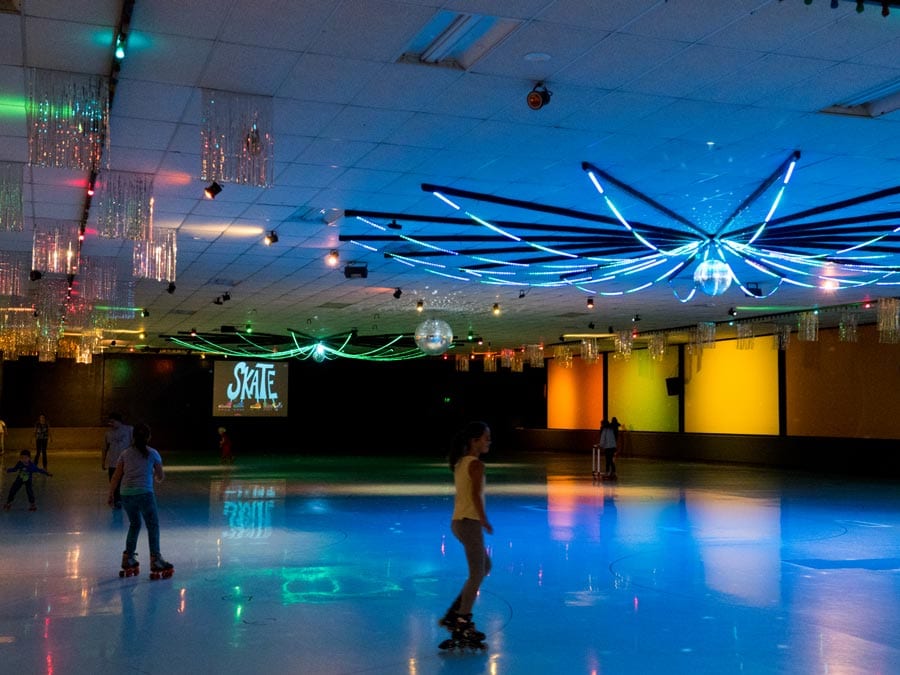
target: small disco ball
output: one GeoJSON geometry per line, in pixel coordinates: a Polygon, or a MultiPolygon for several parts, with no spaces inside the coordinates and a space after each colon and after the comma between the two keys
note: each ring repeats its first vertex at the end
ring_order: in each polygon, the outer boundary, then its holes
{"type": "Polygon", "coordinates": [[[729,266],[722,260],[713,259],[701,262],[697,267],[694,273],[694,280],[705,294],[712,296],[720,295],[727,291],[731,284],[732,278],[732,272],[729,266]]]}
{"type": "Polygon", "coordinates": [[[451,345],[453,341],[453,333],[450,325],[446,322],[439,319],[429,319],[424,321],[416,328],[414,336],[417,346],[425,353],[431,355],[439,355],[445,352],[451,345]]]}

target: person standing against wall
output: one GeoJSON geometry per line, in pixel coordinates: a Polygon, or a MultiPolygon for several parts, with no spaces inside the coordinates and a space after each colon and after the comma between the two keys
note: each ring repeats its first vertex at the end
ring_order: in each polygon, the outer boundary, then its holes
{"type": "MultiPolygon", "coordinates": [[[[107,471],[109,481],[111,481],[119,458],[122,452],[130,446],[132,441],[132,427],[123,423],[123,416],[117,412],[111,412],[108,417],[109,430],[105,434],[101,460],[102,468],[107,471]]],[[[121,496],[118,484],[114,491],[114,500],[111,506],[115,509],[121,509],[121,496]]]]}
{"type": "Polygon", "coordinates": [[[232,452],[232,444],[231,439],[225,427],[218,427],[220,455],[221,462],[224,464],[232,464],[234,460],[232,452]]]}
{"type": "Polygon", "coordinates": [[[616,467],[614,458],[617,448],[617,441],[615,432],[613,426],[605,417],[601,422],[599,444],[603,451],[605,459],[605,473],[600,477],[604,480],[617,480],[616,467]]]}
{"type": "Polygon", "coordinates": [[[0,454],[5,454],[5,439],[7,431],[7,426],[5,422],[0,418],[0,454]]]}
{"type": "Polygon", "coordinates": [[[47,450],[50,438],[50,429],[45,414],[40,414],[34,430],[36,453],[34,460],[35,465],[41,462],[45,471],[47,468],[47,450]]]}

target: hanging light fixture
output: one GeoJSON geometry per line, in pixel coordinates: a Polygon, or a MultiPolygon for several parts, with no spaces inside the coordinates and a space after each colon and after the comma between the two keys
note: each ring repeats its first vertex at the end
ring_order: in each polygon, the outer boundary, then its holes
{"type": "Polygon", "coordinates": [[[332,248],[325,257],[326,264],[330,267],[336,267],[339,263],[340,258],[338,250],[332,248]]]}
{"type": "Polygon", "coordinates": [[[23,209],[23,165],[19,163],[0,162],[0,231],[15,232],[20,232],[24,230],[23,209]]]}
{"type": "Polygon", "coordinates": [[[279,238],[277,232],[271,229],[266,235],[263,241],[266,246],[270,246],[278,242],[279,238]]]}
{"type": "Polygon", "coordinates": [[[140,240],[148,238],[152,227],[153,197],[153,176],[149,174],[115,171],[101,174],[97,192],[98,199],[96,208],[98,233],[102,238],[140,240]]]}
{"type": "Polygon", "coordinates": [[[201,177],[205,180],[230,182],[268,188],[273,183],[273,109],[273,97],[251,95],[207,89],[202,90],[201,145],[201,177]]]}
{"type": "Polygon", "coordinates": [[[87,171],[93,170],[101,164],[104,142],[108,142],[109,102],[109,80],[105,77],[39,69],[31,69],[28,74],[28,98],[26,110],[30,165],[52,168],[66,168],[87,171]]]}
{"type": "Polygon", "coordinates": [[[78,223],[46,220],[35,222],[33,238],[32,259],[32,269],[42,272],[65,274],[75,273],[79,263],[79,228],[78,223]]]}
{"type": "Polygon", "coordinates": [[[170,282],[168,292],[174,294],[175,287],[174,283],[176,276],[177,254],[177,231],[173,228],[167,228],[156,230],[151,230],[148,239],[134,241],[132,261],[133,277],[170,282]]]}
{"type": "Polygon", "coordinates": [[[501,309],[499,303],[494,303],[492,309],[492,314],[496,316],[500,315],[501,311],[501,309]]]}

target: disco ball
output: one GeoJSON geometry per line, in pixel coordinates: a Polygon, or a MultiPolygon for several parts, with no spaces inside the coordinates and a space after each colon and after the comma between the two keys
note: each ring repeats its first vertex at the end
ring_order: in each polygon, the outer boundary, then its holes
{"type": "Polygon", "coordinates": [[[694,280],[705,294],[712,296],[720,295],[727,291],[731,284],[732,278],[732,272],[730,268],[724,261],[716,259],[702,261],[697,267],[694,273],[694,280]]]}
{"type": "Polygon", "coordinates": [[[417,345],[424,353],[431,355],[439,355],[445,352],[451,345],[454,337],[450,325],[445,321],[438,319],[429,319],[424,321],[416,328],[414,337],[417,345]]]}

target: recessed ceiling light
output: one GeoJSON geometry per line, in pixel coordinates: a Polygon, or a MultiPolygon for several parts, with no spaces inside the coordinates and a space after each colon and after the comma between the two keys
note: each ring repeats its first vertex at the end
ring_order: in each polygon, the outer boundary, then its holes
{"type": "Polygon", "coordinates": [[[549,54],[542,52],[531,52],[524,55],[524,60],[530,62],[544,62],[548,61],[552,58],[549,54]]]}

